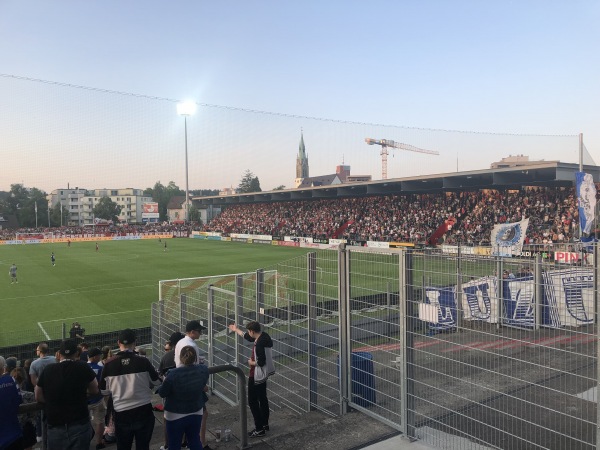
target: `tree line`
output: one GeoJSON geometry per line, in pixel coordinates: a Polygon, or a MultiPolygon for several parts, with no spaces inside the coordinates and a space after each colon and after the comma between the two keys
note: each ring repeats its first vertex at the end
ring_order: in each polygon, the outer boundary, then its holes
{"type": "MultiPolygon", "coordinates": [[[[35,227],[37,222],[38,227],[56,227],[68,224],[70,212],[67,207],[61,207],[60,202],[53,206],[49,206],[46,191],[33,187],[29,188],[21,184],[12,184],[8,192],[0,191],[0,214],[4,216],[15,216],[20,227],[35,227]]],[[[167,221],[167,207],[172,198],[176,196],[185,196],[185,191],[171,181],[165,186],[158,180],[153,187],[148,187],[143,192],[145,196],[152,197],[153,201],[158,202],[160,221],[167,221]]],[[[110,220],[117,223],[122,208],[108,197],[103,197],[94,205],[93,212],[95,218],[110,220]]],[[[261,192],[260,181],[250,170],[246,170],[236,190],[237,193],[261,192]]],[[[201,189],[197,190],[190,190],[190,197],[213,196],[220,194],[218,189],[201,189]]],[[[200,218],[200,214],[197,208],[193,206],[190,209],[190,220],[198,222],[200,218]]],[[[285,186],[279,186],[273,190],[285,189],[285,186]]]]}

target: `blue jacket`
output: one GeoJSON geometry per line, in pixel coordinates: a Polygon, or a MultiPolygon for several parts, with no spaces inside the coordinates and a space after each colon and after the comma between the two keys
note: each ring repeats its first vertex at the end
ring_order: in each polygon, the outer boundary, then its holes
{"type": "Polygon", "coordinates": [[[187,414],[195,412],[203,408],[205,403],[204,387],[205,387],[209,378],[208,368],[203,364],[195,365],[183,366],[169,371],[167,376],[157,392],[161,397],[165,398],[164,405],[164,409],[170,412],[182,414],[187,414]]]}

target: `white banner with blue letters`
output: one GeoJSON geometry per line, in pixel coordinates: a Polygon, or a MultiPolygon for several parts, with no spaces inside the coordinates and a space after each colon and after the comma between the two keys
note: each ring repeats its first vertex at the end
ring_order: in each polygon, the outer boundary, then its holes
{"type": "MultiPolygon", "coordinates": [[[[575,327],[593,324],[595,311],[594,306],[594,283],[593,268],[574,268],[572,269],[547,271],[543,273],[542,300],[542,316],[539,322],[542,327],[557,328],[568,326],[575,327]]],[[[532,275],[518,278],[503,280],[502,321],[503,325],[532,329],[535,324],[535,283],[532,275]]],[[[472,280],[462,285],[463,299],[462,306],[465,320],[473,320],[491,323],[498,323],[498,281],[496,277],[490,276],[472,280]]],[[[456,326],[457,310],[456,286],[426,287],[424,303],[419,306],[419,318],[428,323],[429,331],[435,331],[453,330],[456,326]]]]}

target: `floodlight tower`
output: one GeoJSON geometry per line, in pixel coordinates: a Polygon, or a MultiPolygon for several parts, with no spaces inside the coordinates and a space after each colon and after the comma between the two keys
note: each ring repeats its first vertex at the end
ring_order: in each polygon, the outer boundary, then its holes
{"type": "Polygon", "coordinates": [[[185,222],[188,223],[189,221],[189,182],[188,159],[188,151],[187,128],[187,117],[193,115],[196,110],[196,103],[192,101],[186,101],[178,104],[177,107],[177,111],[179,115],[184,117],[185,137],[185,180],[186,184],[185,189],[185,222]]]}

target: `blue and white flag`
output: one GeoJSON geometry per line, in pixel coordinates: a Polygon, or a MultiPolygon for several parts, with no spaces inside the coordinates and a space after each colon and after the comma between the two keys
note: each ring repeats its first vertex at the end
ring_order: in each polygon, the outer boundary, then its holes
{"type": "Polygon", "coordinates": [[[524,241],[529,222],[528,218],[519,222],[499,224],[494,227],[491,233],[492,256],[506,256],[510,257],[514,255],[521,255],[524,241]]]}
{"type": "Polygon", "coordinates": [[[535,284],[532,275],[513,279],[503,280],[503,323],[510,326],[526,328],[533,328],[535,321],[534,299],[535,293],[535,284]]]}
{"type": "Polygon", "coordinates": [[[456,326],[456,316],[457,310],[456,303],[455,286],[443,287],[445,288],[426,287],[425,303],[420,304],[419,314],[419,318],[424,321],[429,322],[429,327],[430,331],[441,331],[454,329],[456,326]]]}
{"type": "Polygon", "coordinates": [[[464,318],[467,320],[474,320],[492,323],[498,323],[498,290],[496,277],[487,276],[462,284],[462,303],[464,318]]]}
{"type": "Polygon", "coordinates": [[[591,233],[595,217],[596,197],[596,189],[592,175],[582,172],[576,172],[576,184],[580,224],[582,233],[588,235],[591,233]]]}
{"type": "Polygon", "coordinates": [[[547,271],[543,273],[544,285],[544,310],[542,322],[547,326],[554,328],[569,326],[589,325],[594,323],[595,310],[594,305],[594,274],[592,268],[575,268],[577,269],[547,271]]]}

